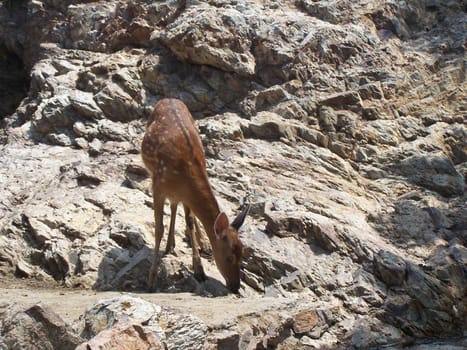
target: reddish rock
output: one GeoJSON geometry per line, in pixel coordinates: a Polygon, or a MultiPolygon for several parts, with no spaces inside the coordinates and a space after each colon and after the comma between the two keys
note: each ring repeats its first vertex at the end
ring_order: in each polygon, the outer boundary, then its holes
{"type": "Polygon", "coordinates": [[[164,345],[154,333],[148,331],[142,326],[138,324],[118,324],[113,327],[102,331],[89,341],[78,346],[75,350],[150,350],[165,349],[164,345]]]}
{"type": "Polygon", "coordinates": [[[293,329],[296,334],[303,334],[311,331],[319,322],[319,318],[317,312],[314,310],[305,310],[300,312],[294,316],[294,322],[293,329]]]}

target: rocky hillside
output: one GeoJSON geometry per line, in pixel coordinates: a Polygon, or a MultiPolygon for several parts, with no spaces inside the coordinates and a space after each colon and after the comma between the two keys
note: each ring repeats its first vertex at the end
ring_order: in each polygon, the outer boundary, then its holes
{"type": "MultiPolygon", "coordinates": [[[[195,326],[194,342],[187,348],[232,349],[355,347],[408,344],[416,338],[463,337],[466,331],[467,212],[465,186],[467,172],[466,81],[467,4],[463,1],[422,0],[404,1],[226,0],[108,1],[3,0],[0,7],[0,274],[4,280],[25,279],[72,288],[138,292],[144,291],[154,240],[154,227],[149,179],[139,154],[146,119],[155,102],[166,96],[182,99],[197,119],[206,153],[210,180],[221,205],[231,218],[246,200],[253,205],[241,236],[245,249],[241,297],[259,302],[280,297],[285,302],[259,314],[247,312],[220,326],[195,326]]],[[[162,257],[159,292],[175,293],[186,292],[223,299],[226,292],[222,279],[208,253],[202,260],[210,280],[200,284],[191,276],[191,249],[185,239],[181,209],[177,224],[175,254],[162,257]]],[[[166,340],[184,328],[161,330],[161,323],[181,319],[153,304],[139,309],[157,308],[157,316],[132,318],[115,316],[120,307],[114,307],[104,328],[134,335],[154,347],[181,349],[181,343],[166,340]]],[[[104,309],[98,305],[86,314],[87,323],[68,328],[70,349],[98,334],[89,318],[104,309]]],[[[15,305],[3,305],[0,330],[8,347],[14,348],[15,305]]],[[[206,300],[206,307],[217,315],[222,304],[206,300]]],[[[43,320],[44,310],[37,307],[26,315],[43,320]]],[[[139,302],[122,300],[123,306],[139,302]]]]}

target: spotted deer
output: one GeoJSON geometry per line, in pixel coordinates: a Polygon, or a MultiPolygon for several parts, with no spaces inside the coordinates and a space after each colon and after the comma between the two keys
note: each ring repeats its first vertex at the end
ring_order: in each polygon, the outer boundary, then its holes
{"type": "Polygon", "coordinates": [[[227,215],[220,209],[209,182],[203,148],[194,120],[188,109],[182,101],[175,99],[162,99],[155,106],[148,120],[144,137],[142,143],[142,157],[145,165],[151,174],[155,222],[155,246],[153,259],[148,279],[148,286],[152,290],[156,287],[160,245],[164,230],[163,221],[163,209],[166,199],[170,201],[171,215],[166,249],[166,253],[172,253],[175,246],[174,233],[176,212],[178,203],[182,203],[184,207],[187,232],[192,242],[194,275],[197,280],[202,281],[206,279],[199,252],[199,230],[197,226],[195,217],[199,219],[203,225],[210,242],[214,259],[218,268],[225,280],[228,289],[232,292],[237,293],[240,286],[240,266],[243,249],[238,233],[239,228],[243,223],[248,211],[247,205],[230,225],[227,215]]]}

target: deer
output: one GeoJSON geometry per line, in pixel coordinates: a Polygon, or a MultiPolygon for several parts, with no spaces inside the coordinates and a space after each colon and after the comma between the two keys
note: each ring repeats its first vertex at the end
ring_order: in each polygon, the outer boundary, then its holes
{"type": "Polygon", "coordinates": [[[148,119],[141,147],[141,153],[144,164],[151,175],[155,226],[155,244],[152,262],[148,278],[148,288],[153,291],[157,284],[157,273],[159,262],[159,250],[164,231],[163,220],[163,211],[166,200],[170,202],[170,221],[165,254],[173,253],[175,245],[174,233],[176,212],[179,203],[183,203],[187,233],[191,241],[194,277],[200,282],[206,281],[206,277],[202,264],[199,249],[200,233],[196,218],[201,222],[210,242],[215,263],[222,276],[229,291],[237,294],[240,287],[240,268],[243,255],[243,246],[238,232],[245,220],[250,206],[245,205],[236,218],[230,223],[226,213],[221,211],[208,179],[204,149],[195,121],[185,104],[181,100],[164,98],[156,103],[148,119]]]}

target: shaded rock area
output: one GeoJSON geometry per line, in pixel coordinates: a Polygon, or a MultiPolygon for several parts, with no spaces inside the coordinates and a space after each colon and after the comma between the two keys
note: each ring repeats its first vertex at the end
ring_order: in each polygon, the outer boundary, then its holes
{"type": "Polygon", "coordinates": [[[14,53],[8,50],[5,45],[0,45],[0,101],[2,101],[0,108],[0,123],[2,123],[2,119],[6,116],[12,114],[21,101],[27,94],[29,80],[28,75],[20,58],[14,53]]]}
{"type": "Polygon", "coordinates": [[[163,255],[158,277],[158,292],[203,296],[207,318],[124,294],[98,302],[80,318],[67,323],[46,304],[15,305],[14,300],[0,306],[0,348],[23,349],[40,340],[41,348],[126,349],[231,349],[354,348],[448,346],[463,348],[466,322],[467,211],[465,191],[467,170],[466,85],[466,6],[464,1],[270,1],[240,0],[210,1],[82,1],[0,1],[0,277],[3,281],[53,288],[140,293],[146,291],[146,278],[151,264],[154,226],[150,181],[139,154],[146,121],[154,103],[164,97],[180,98],[195,116],[204,146],[210,180],[221,207],[232,217],[247,200],[252,208],[241,233],[244,250],[239,306],[246,300],[261,305],[271,302],[271,307],[229,309],[233,316],[212,300],[227,300],[227,290],[208,249],[202,258],[208,280],[200,283],[193,276],[190,244],[185,238],[182,211],[177,214],[175,255],[163,255]]]}

